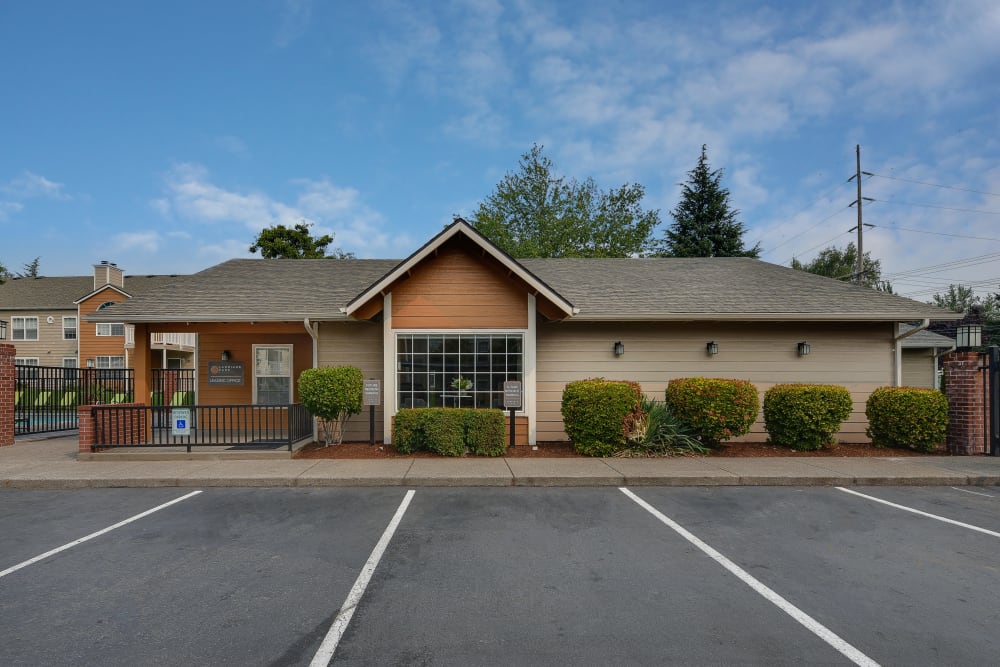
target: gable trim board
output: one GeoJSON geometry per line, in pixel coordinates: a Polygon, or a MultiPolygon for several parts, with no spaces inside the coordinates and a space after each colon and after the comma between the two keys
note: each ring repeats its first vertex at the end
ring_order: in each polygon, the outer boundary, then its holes
{"type": "MultiPolygon", "coordinates": [[[[848,439],[864,438],[864,401],[874,387],[894,384],[897,371],[897,324],[916,320],[961,318],[937,307],[746,258],[674,259],[536,259],[517,261],[499,250],[461,220],[445,229],[405,260],[232,260],[85,317],[85,321],[141,323],[146,334],[157,330],[211,332],[214,348],[242,349],[270,335],[297,330],[313,354],[294,357],[316,366],[353,364],[383,382],[384,403],[376,417],[382,441],[391,442],[392,418],[397,409],[397,335],[413,332],[435,336],[517,331],[522,337],[524,404],[519,414],[527,417],[530,442],[566,439],[560,412],[561,392],[567,381],[592,377],[639,381],[647,395],[660,399],[669,379],[694,375],[744,378],[762,390],[781,382],[819,382],[846,385],[854,398],[854,412],[842,434],[848,439]],[[795,347],[802,339],[810,342],[812,354],[800,358],[795,347]],[[706,356],[705,341],[717,341],[720,354],[706,356]],[[616,340],[625,343],[625,355],[616,358],[611,349],[616,340]]],[[[347,438],[367,439],[367,414],[348,422],[347,438]]],[[[200,402],[212,403],[212,387],[201,386],[200,402]]],[[[137,349],[136,364],[148,363],[148,353],[137,349]]],[[[760,423],[749,438],[764,437],[760,423]]]]}

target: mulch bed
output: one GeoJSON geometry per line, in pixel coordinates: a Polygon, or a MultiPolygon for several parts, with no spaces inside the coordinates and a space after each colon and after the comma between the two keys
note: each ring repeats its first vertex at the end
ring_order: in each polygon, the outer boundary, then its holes
{"type": "MultiPolygon", "coordinates": [[[[720,445],[708,456],[714,457],[920,457],[928,454],[911,450],[878,448],[868,444],[841,443],[836,446],[815,451],[800,452],[766,443],[725,443],[720,445]]],[[[298,459],[380,459],[403,458],[438,458],[439,455],[429,452],[417,452],[409,454],[400,454],[390,445],[377,444],[370,447],[367,442],[349,442],[338,445],[325,446],[321,443],[312,443],[297,451],[292,457],[298,459]]],[[[527,457],[550,458],[580,457],[569,443],[540,443],[537,450],[525,445],[507,449],[505,457],[527,457]]],[[[947,455],[946,451],[942,450],[929,455],[947,455]]]]}

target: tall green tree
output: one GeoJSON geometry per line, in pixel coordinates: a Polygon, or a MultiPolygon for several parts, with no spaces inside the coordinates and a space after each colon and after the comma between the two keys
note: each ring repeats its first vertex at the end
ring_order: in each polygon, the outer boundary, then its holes
{"type": "Polygon", "coordinates": [[[1,286],[5,281],[6,283],[6,279],[12,277],[12,276],[9,272],[4,264],[0,261],[0,284],[1,286]]]}
{"type": "Polygon", "coordinates": [[[18,273],[18,277],[24,278],[28,277],[33,278],[38,277],[40,262],[40,257],[35,257],[32,261],[27,263],[22,266],[22,271],[18,273]]]}
{"type": "Polygon", "coordinates": [[[681,184],[682,190],[680,202],[671,212],[674,221],[665,232],[665,237],[660,244],[659,255],[678,257],[730,257],[735,256],[758,257],[761,251],[759,244],[747,249],[742,238],[748,229],[737,218],[739,211],[729,207],[730,192],[721,185],[724,169],[711,170],[707,156],[707,146],[703,144],[701,155],[695,168],[688,172],[688,181],[681,184]]]}
{"type": "Polygon", "coordinates": [[[328,253],[327,248],[334,240],[333,235],[324,235],[318,238],[314,238],[309,230],[312,225],[302,222],[290,228],[280,224],[262,230],[249,248],[250,252],[260,252],[261,256],[267,259],[285,258],[290,259],[311,259],[330,258],[345,259],[354,257],[353,253],[346,253],[339,249],[335,249],[328,253]]]}
{"type": "Polygon", "coordinates": [[[959,284],[950,284],[947,292],[941,294],[936,292],[932,297],[932,304],[960,313],[968,313],[975,308],[981,308],[984,320],[994,322],[1000,319],[1000,294],[993,294],[983,298],[976,295],[972,287],[959,284]]]}
{"type": "Polygon", "coordinates": [[[519,169],[516,173],[508,172],[488,197],[480,203],[472,217],[471,224],[504,251],[516,258],[547,257],[624,257],[646,254],[651,248],[653,231],[660,222],[658,210],[644,210],[641,204],[645,191],[642,185],[633,182],[604,193],[590,177],[582,182],[556,175],[553,163],[544,153],[544,147],[536,144],[519,160],[519,169]]]}
{"type": "MultiPolygon", "coordinates": [[[[856,272],[857,260],[857,246],[851,242],[842,250],[834,246],[828,247],[821,251],[811,262],[804,264],[793,258],[792,263],[792,268],[835,279],[847,281],[853,280],[856,272]]],[[[860,284],[870,288],[892,293],[892,284],[881,279],[881,265],[880,260],[873,259],[869,252],[864,252],[863,268],[860,284]]]]}

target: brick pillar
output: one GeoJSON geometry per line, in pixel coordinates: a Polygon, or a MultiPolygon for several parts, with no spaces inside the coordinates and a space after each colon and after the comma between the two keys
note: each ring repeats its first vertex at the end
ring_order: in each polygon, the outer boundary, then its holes
{"type": "Polygon", "coordinates": [[[984,415],[984,407],[985,403],[984,390],[985,373],[979,369],[986,364],[986,357],[977,352],[954,352],[943,356],[946,392],[949,404],[949,424],[947,430],[947,448],[950,453],[963,455],[982,454],[986,453],[985,440],[988,427],[988,415],[984,415]]]}
{"type": "Polygon", "coordinates": [[[95,425],[95,421],[93,415],[93,405],[77,405],[78,417],[79,443],[78,448],[78,452],[88,453],[92,451],[92,447],[96,440],[95,425]]]}
{"type": "Polygon", "coordinates": [[[10,445],[14,443],[14,416],[16,381],[16,374],[14,365],[16,349],[13,345],[0,343],[0,446],[10,445]]]}

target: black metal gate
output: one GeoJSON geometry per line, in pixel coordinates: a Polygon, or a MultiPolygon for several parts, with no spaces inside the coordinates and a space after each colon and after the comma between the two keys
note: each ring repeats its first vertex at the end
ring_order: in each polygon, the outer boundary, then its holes
{"type": "Polygon", "coordinates": [[[132,402],[134,398],[134,369],[69,368],[25,365],[15,365],[16,376],[15,395],[15,435],[72,430],[77,428],[77,406],[87,404],[111,404],[132,402]]]}

